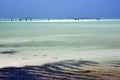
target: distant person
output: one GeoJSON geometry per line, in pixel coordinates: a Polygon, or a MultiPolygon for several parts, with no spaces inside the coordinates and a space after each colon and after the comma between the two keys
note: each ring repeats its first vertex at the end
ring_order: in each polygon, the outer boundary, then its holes
{"type": "Polygon", "coordinates": [[[48,20],[50,20],[49,17],[48,20]]]}
{"type": "Polygon", "coordinates": [[[21,17],[19,20],[20,21],[22,21],[21,17]]]}
{"type": "Polygon", "coordinates": [[[100,20],[100,18],[97,18],[97,20],[100,20]]]}
{"type": "Polygon", "coordinates": [[[11,17],[11,22],[13,20],[11,17]]]}
{"type": "Polygon", "coordinates": [[[30,21],[32,21],[32,18],[30,18],[30,21]]]}
{"type": "Polygon", "coordinates": [[[80,18],[83,20],[85,18],[80,18]]]}
{"type": "Polygon", "coordinates": [[[25,18],[25,21],[27,21],[27,18],[25,18]]]}

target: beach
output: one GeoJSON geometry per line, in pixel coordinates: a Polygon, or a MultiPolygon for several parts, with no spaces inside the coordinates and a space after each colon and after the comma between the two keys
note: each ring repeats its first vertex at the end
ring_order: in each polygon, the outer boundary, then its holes
{"type": "MultiPolygon", "coordinates": [[[[120,21],[119,19],[115,19],[93,20],[81,20],[77,21],[73,20],[69,19],[71,20],[44,20],[22,21],[0,21],[0,73],[0,77],[3,77],[7,79],[8,74],[3,74],[2,70],[5,70],[7,72],[8,69],[14,70],[15,68],[21,71],[22,70],[24,69],[26,71],[22,73],[24,73],[28,72],[27,75],[30,74],[36,76],[41,76],[36,78],[39,78],[37,79],[44,78],[41,80],[60,80],[93,80],[119,80],[120,76],[119,77],[120,71],[120,36],[120,21]],[[60,70],[57,72],[52,72],[48,71],[46,70],[50,67],[50,71],[54,71],[60,70]],[[70,65],[74,68],[70,68],[70,71],[68,70],[70,65]],[[59,67],[59,69],[55,69],[55,67],[59,67]],[[44,68],[46,69],[42,70],[43,66],[44,68]],[[45,72],[45,74],[41,72],[41,71],[45,72]],[[64,72],[62,73],[58,72],[60,71],[64,72]],[[51,75],[55,77],[50,77],[51,75]],[[75,71],[72,69],[75,68],[75,71]],[[45,67],[45,65],[49,65],[47,66],[45,67]],[[78,70],[79,72],[74,72],[77,71],[78,70]],[[38,70],[39,74],[37,74],[38,70]],[[36,72],[36,74],[32,74],[36,72]],[[73,64],[76,63],[77,61],[77,64],[73,64]],[[28,71],[31,70],[31,72],[28,71]],[[82,66],[79,65],[84,65],[82,66]],[[91,76],[90,78],[88,77],[91,76]],[[61,78],[66,78],[64,79],[61,78]]],[[[9,70],[8,73],[10,73],[9,70]]]]}

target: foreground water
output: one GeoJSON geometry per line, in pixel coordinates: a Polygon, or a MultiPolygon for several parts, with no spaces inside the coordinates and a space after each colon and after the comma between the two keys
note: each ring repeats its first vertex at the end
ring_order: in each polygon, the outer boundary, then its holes
{"type": "Polygon", "coordinates": [[[115,61],[119,61],[120,59],[120,22],[119,18],[114,20],[86,21],[64,21],[60,22],[58,21],[54,22],[46,21],[41,22],[39,21],[21,21],[23,22],[15,21],[1,21],[0,24],[0,67],[16,66],[35,65],[39,65],[51,62],[54,62],[64,60],[90,60],[102,62],[115,61]]]}

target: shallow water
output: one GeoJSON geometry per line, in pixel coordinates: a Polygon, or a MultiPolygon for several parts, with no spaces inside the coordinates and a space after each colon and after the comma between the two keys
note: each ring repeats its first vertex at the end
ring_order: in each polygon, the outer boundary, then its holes
{"type": "MultiPolygon", "coordinates": [[[[24,22],[26,21],[22,22],[0,22],[0,56],[1,55],[0,59],[6,58],[12,53],[5,54],[1,54],[1,53],[6,52],[17,52],[11,57],[16,57],[21,60],[20,56],[23,59],[27,59],[22,57],[27,57],[32,60],[36,65],[37,61],[40,61],[38,56],[35,60],[33,57],[30,56],[36,55],[40,55],[40,57],[45,54],[51,56],[55,59],[55,56],[60,57],[60,60],[67,59],[70,57],[72,59],[80,58],[80,56],[86,59],[85,56],[90,57],[89,53],[90,55],[96,57],[97,55],[102,55],[98,53],[100,53],[107,55],[109,54],[108,59],[109,55],[113,60],[114,56],[115,56],[119,57],[116,59],[119,59],[120,57],[119,52],[118,52],[120,48],[120,20],[118,19],[114,20],[100,21],[95,21],[75,22],[24,22]],[[73,55],[68,57],[67,55],[73,55]],[[107,50],[108,50],[106,53],[104,52],[107,50]],[[81,53],[87,53],[87,54],[83,54],[81,53]]],[[[52,57],[48,57],[46,58],[42,60],[44,60],[48,59],[48,63],[50,58],[52,57]]],[[[29,64],[30,60],[26,63],[29,64]]],[[[12,59],[13,61],[16,59],[12,59]]],[[[5,62],[7,61],[6,59],[5,62]]]]}
{"type": "Polygon", "coordinates": [[[25,46],[37,46],[35,45],[42,46],[50,46],[48,45],[57,46],[94,46],[104,46],[110,48],[119,48],[120,46],[120,27],[120,23],[113,21],[115,22],[111,24],[111,21],[106,22],[104,21],[98,21],[94,22],[74,22],[68,23],[70,22],[57,22],[53,23],[49,22],[12,22],[0,22],[0,45],[1,45],[0,47],[2,47],[2,45],[6,47],[8,46],[9,48],[10,46],[12,47],[16,45],[25,46]]]}

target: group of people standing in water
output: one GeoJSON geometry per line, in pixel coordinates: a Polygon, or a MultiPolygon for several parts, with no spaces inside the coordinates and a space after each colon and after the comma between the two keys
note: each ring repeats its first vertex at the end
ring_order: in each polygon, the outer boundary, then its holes
{"type": "MultiPolygon", "coordinates": [[[[22,21],[32,21],[32,18],[20,18],[17,20],[22,21]]],[[[75,20],[79,21],[80,20],[84,20],[86,18],[72,18],[75,20]]],[[[100,20],[100,18],[96,18],[96,20],[100,20]]],[[[13,21],[13,18],[11,18],[10,21],[13,21]]],[[[49,20],[50,20],[50,18],[46,19],[49,20]]]]}
{"type": "MultiPolygon", "coordinates": [[[[24,20],[27,21],[32,21],[32,18],[26,18],[24,19],[22,18],[17,19],[20,21],[24,20]]],[[[11,18],[11,21],[13,21],[13,18],[11,18]]]]}

